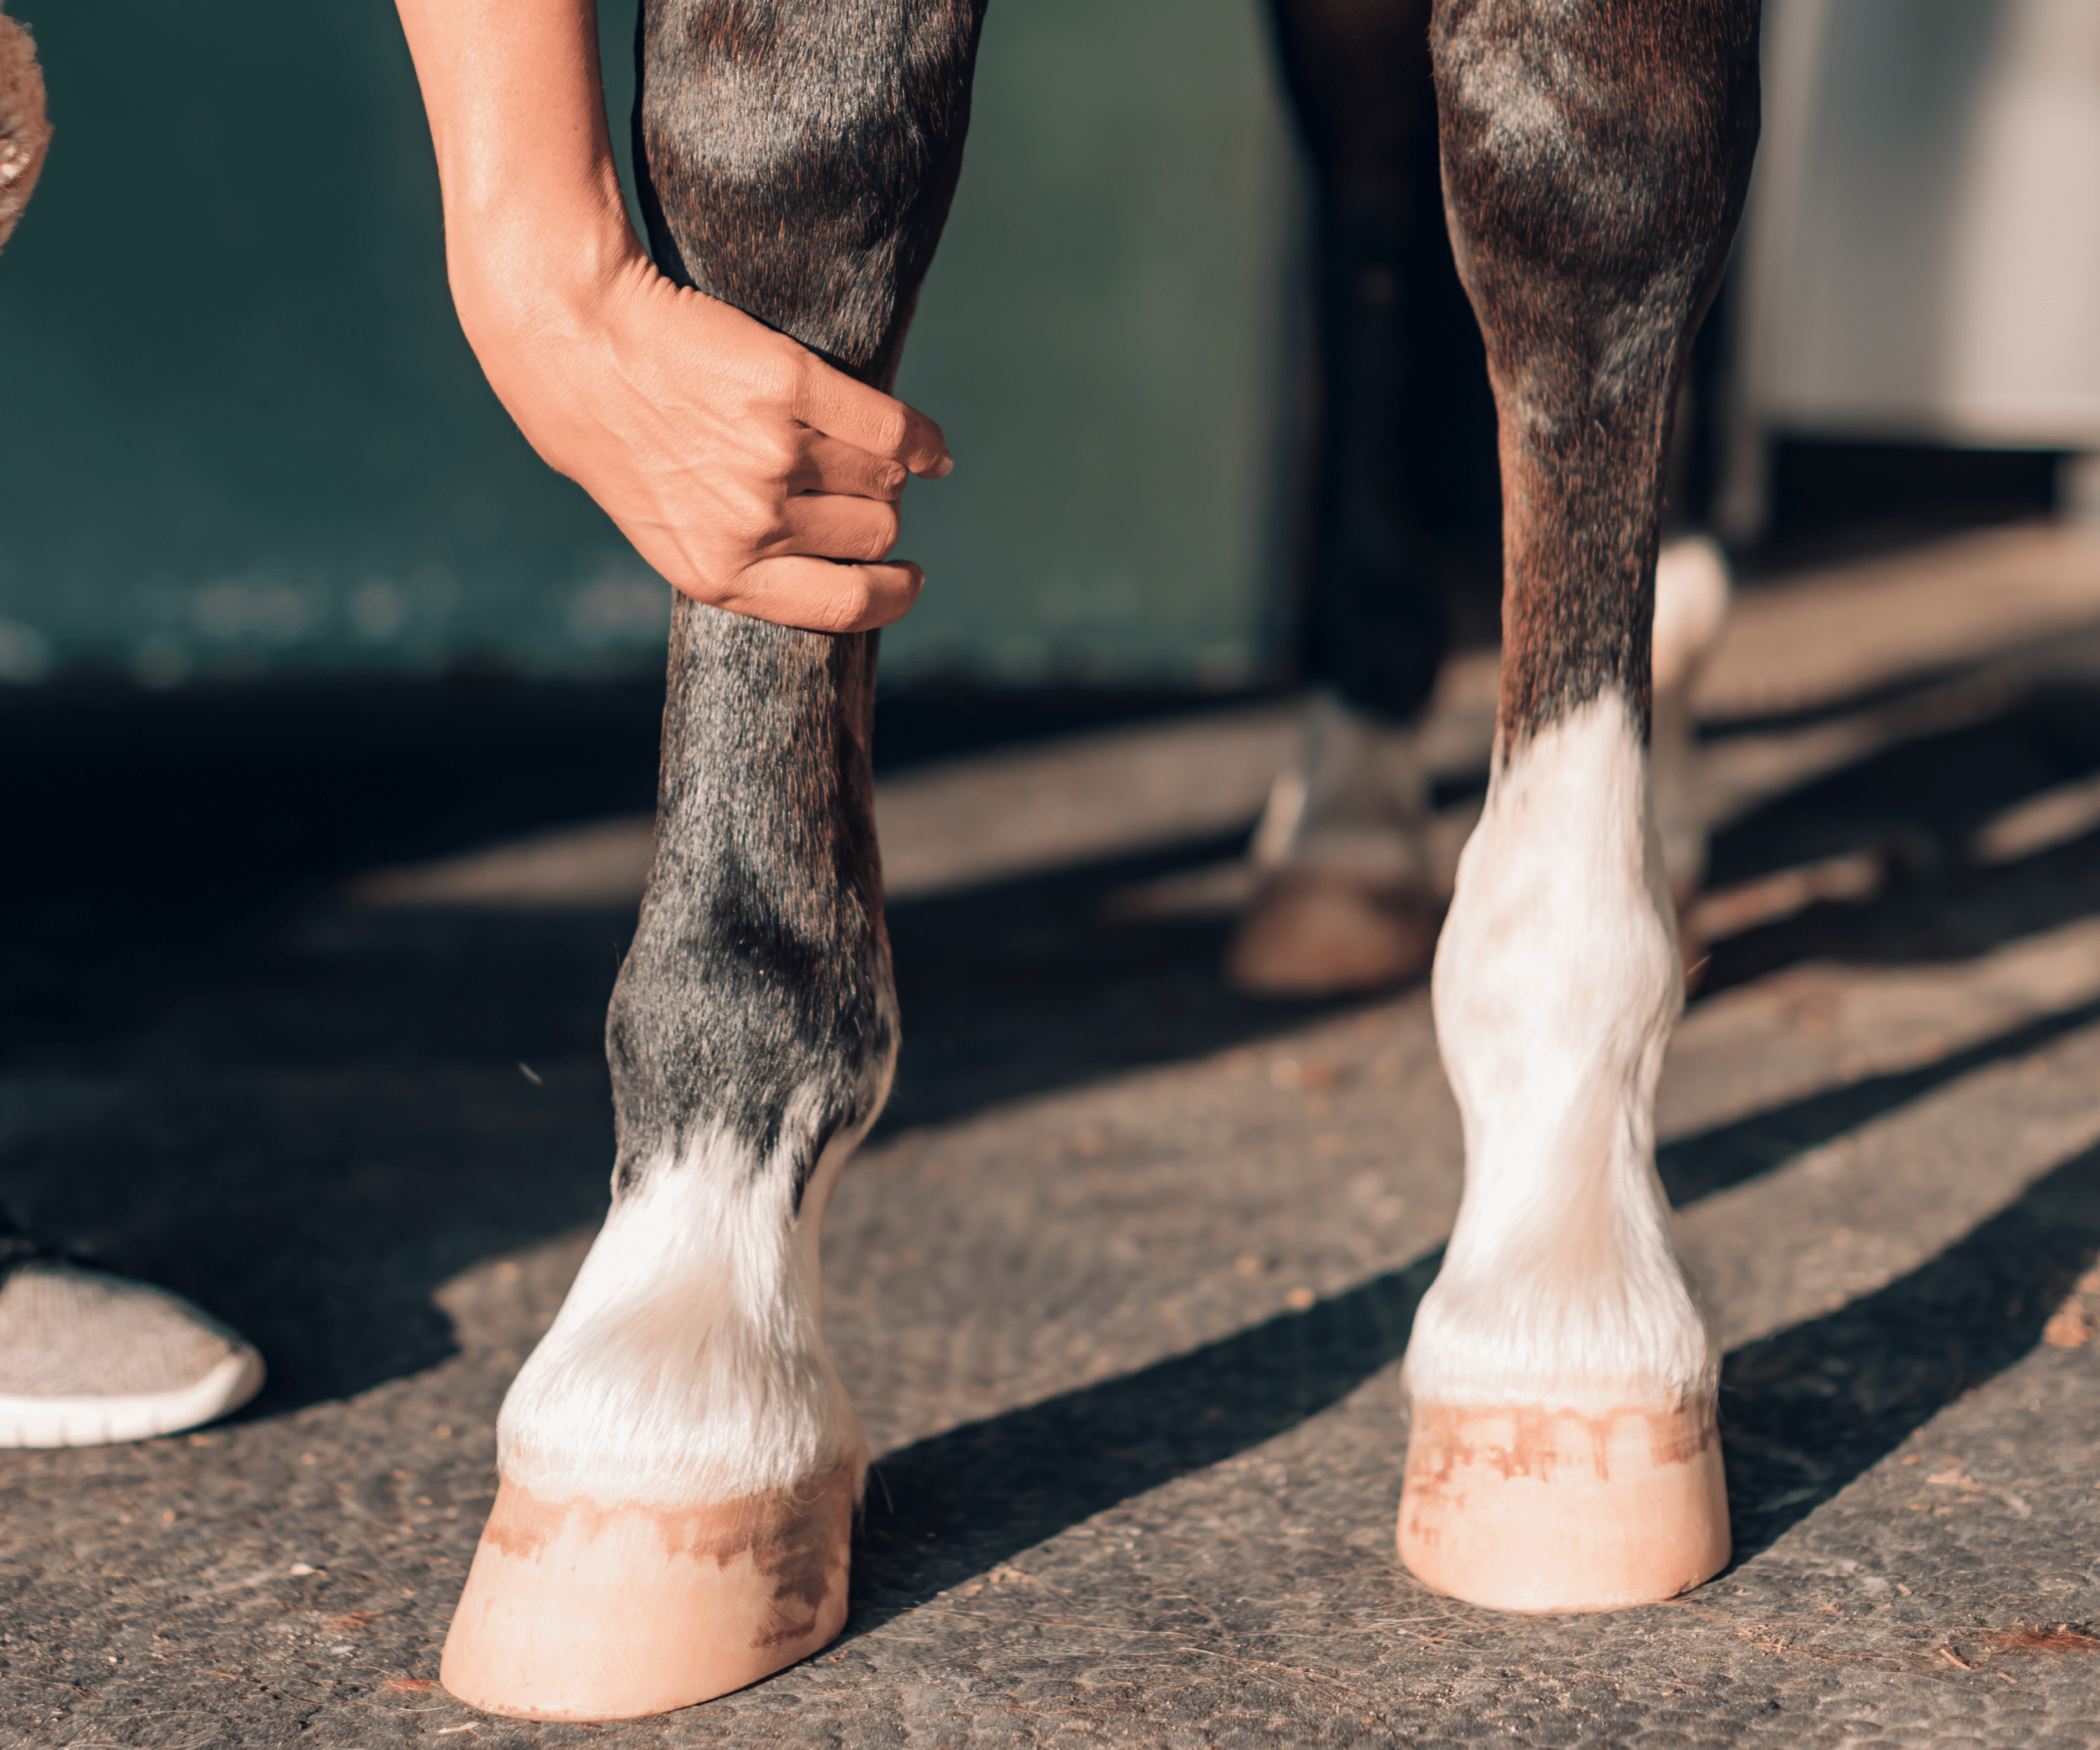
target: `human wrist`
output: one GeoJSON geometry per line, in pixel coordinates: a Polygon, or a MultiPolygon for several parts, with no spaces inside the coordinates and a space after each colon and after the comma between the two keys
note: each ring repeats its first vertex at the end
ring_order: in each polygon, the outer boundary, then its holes
{"type": "Polygon", "coordinates": [[[442,194],[449,277],[461,321],[479,353],[485,336],[588,302],[631,265],[647,260],[627,219],[607,125],[592,0],[397,0],[426,103],[442,194]]]}
{"type": "Polygon", "coordinates": [[[570,327],[580,313],[600,303],[627,273],[648,271],[646,256],[628,218],[623,201],[609,174],[607,188],[579,190],[565,200],[493,199],[472,202],[447,198],[445,216],[448,276],[458,315],[477,354],[510,345],[529,334],[570,327]]]}

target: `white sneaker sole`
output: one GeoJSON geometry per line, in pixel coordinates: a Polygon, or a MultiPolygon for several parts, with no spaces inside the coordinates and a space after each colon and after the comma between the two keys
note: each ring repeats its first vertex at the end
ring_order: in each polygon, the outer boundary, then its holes
{"type": "Polygon", "coordinates": [[[47,1448],[84,1446],[134,1442],[192,1428],[231,1412],[252,1398],[263,1382],[265,1370],[260,1354],[244,1343],[196,1382],[176,1391],[126,1396],[40,1397],[0,1394],[0,1448],[47,1448]]]}

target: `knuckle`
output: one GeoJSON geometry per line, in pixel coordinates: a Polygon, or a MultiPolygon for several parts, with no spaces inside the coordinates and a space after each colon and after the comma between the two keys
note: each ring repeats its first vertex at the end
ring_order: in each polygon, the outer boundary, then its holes
{"type": "Polygon", "coordinates": [[[871,506],[871,514],[857,523],[853,534],[853,550],[850,556],[865,561],[879,560],[887,555],[901,536],[901,520],[894,509],[885,505],[871,506]]]}
{"type": "Polygon", "coordinates": [[[738,505],[728,521],[727,532],[736,544],[748,550],[766,546],[781,537],[785,528],[784,506],[781,500],[771,496],[752,494],[738,505]]]}
{"type": "Polygon", "coordinates": [[[832,626],[842,630],[856,624],[868,614],[873,604],[873,589],[865,579],[850,573],[838,585],[828,605],[828,617],[832,626]]]}
{"type": "Polygon", "coordinates": [[[893,456],[905,449],[910,431],[910,422],[902,409],[892,406],[885,410],[877,419],[874,431],[874,447],[877,453],[887,456],[893,456]]]}
{"type": "Polygon", "coordinates": [[[710,605],[719,605],[733,594],[733,580],[719,577],[710,569],[698,569],[673,580],[673,586],[678,592],[696,601],[710,605]]]}
{"type": "Polygon", "coordinates": [[[778,407],[789,407],[799,400],[805,376],[804,363],[798,355],[782,349],[767,353],[755,367],[752,386],[760,400],[778,407]]]}

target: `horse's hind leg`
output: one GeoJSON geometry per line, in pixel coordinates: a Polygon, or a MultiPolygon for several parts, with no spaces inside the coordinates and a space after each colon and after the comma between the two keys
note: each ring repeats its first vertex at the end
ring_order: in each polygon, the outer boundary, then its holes
{"type": "Polygon", "coordinates": [[[1440,487],[1420,464],[1421,432],[1435,427],[1448,450],[1453,427],[1481,441],[1462,389],[1479,341],[1454,275],[1438,182],[1436,107],[1428,46],[1429,0],[1270,0],[1278,56],[1314,176],[1319,424],[1303,623],[1304,674],[1312,688],[1301,764],[1278,781],[1252,849],[1266,880],[1226,950],[1226,976],[1242,989],[1271,994],[1320,994],[1411,980],[1427,970],[1444,906],[1429,849],[1429,788],[1416,736],[1447,645],[1443,592],[1427,564],[1422,513],[1440,487]]]}
{"type": "Polygon", "coordinates": [[[1652,1149],[1654,1087],[1682,987],[1647,778],[1650,633],[1664,453],[1675,381],[1722,264],[1747,180],[1757,126],[1756,0],[1440,0],[1433,30],[1447,203],[1461,267],[1484,331],[1499,413],[1504,500],[1504,642],[1496,753],[1485,815],[1465,853],[1434,973],[1436,1021],[1466,1131],[1467,1190],[1442,1273],[1421,1306],[1407,1365],[1413,1422],[1399,1532],[1402,1556],[1429,1583],[1481,1603],[1532,1610],[1597,1608],[1672,1596],[1716,1572],[1728,1552],[1710,1338],[1672,1253],[1652,1149]]]}
{"type": "MultiPolygon", "coordinates": [[[[608,1022],[619,1134],[612,1210],[555,1324],[515,1382],[500,1420],[500,1491],[445,1652],[445,1686],[479,1707],[541,1718],[605,1719],[664,1711],[738,1688],[821,1647],[843,1624],[850,1524],[866,1459],[858,1421],[827,1356],[820,1329],[818,1225],[838,1169],[885,1098],[897,1035],[881,906],[868,748],[876,651],[873,634],[826,636],[733,615],[679,598],[673,621],[655,867],[608,1022]]],[[[981,1],[653,0],[645,8],[638,127],[654,253],[666,274],[744,308],[885,388],[958,173],[981,1]]]]}

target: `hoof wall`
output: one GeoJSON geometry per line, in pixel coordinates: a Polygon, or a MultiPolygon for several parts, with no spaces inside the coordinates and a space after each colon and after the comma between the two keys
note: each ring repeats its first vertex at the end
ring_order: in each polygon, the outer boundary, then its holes
{"type": "Polygon", "coordinates": [[[1288,870],[1279,875],[1241,921],[1226,953],[1226,974],[1235,988],[1258,995],[1311,997],[1382,988],[1423,977],[1431,967],[1444,908],[1440,900],[1422,890],[1386,886],[1318,870],[1288,870]]]}
{"type": "Polygon", "coordinates": [[[466,1704],[492,1714],[551,1720],[612,1720],[666,1712],[742,1688],[818,1651],[838,1634],[846,1618],[849,1544],[858,1468],[842,1464],[797,1492],[684,1509],[578,1500],[546,1501],[508,1480],[501,1484],[447,1639],[440,1673],[445,1688],[466,1704]]]}
{"type": "Polygon", "coordinates": [[[1415,1405],[1397,1535],[1400,1557],[1418,1578],[1436,1590],[1483,1606],[1525,1612],[1601,1611],[1672,1598],[1713,1577],[1731,1551],[1719,1434],[1710,1403],[1661,1410],[1415,1405]]]}

